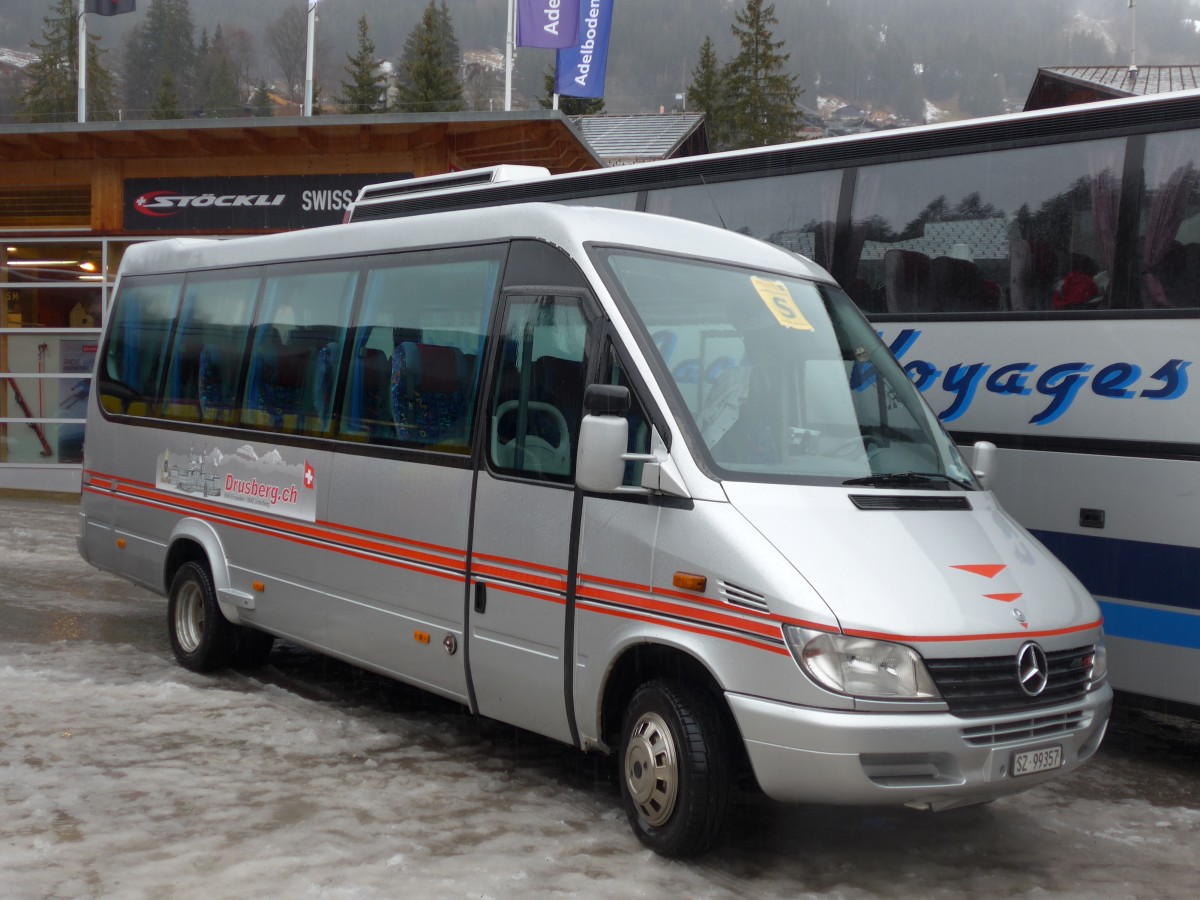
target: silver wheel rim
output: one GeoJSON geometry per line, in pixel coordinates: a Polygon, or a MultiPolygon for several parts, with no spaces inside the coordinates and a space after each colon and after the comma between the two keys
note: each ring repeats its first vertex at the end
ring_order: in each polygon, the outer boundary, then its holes
{"type": "Polygon", "coordinates": [[[175,630],[177,641],[184,652],[190,654],[195,652],[199,646],[203,636],[204,624],[204,607],[202,591],[194,581],[188,581],[180,587],[175,606],[175,630]]]}
{"type": "Polygon", "coordinates": [[[669,819],[675,807],[679,784],[679,774],[676,750],[669,728],[661,716],[655,713],[644,713],[633,727],[626,749],[624,771],[627,788],[640,816],[648,826],[655,827],[662,825],[669,819]]]}

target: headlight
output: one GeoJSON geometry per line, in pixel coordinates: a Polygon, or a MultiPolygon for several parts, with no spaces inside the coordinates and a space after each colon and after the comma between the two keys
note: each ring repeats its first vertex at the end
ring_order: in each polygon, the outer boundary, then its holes
{"type": "Polygon", "coordinates": [[[910,647],[893,643],[810,630],[792,626],[784,626],[785,639],[793,656],[807,675],[823,687],[837,693],[872,699],[939,699],[940,695],[918,653],[910,647]]]}
{"type": "Polygon", "coordinates": [[[1107,674],[1107,659],[1105,639],[1101,631],[1101,635],[1094,647],[1090,678],[1090,686],[1096,686],[1101,684],[1106,680],[1107,674]]]}

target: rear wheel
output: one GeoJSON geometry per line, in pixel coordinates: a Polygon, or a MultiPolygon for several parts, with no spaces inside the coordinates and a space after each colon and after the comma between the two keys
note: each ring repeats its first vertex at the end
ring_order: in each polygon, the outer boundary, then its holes
{"type": "Polygon", "coordinates": [[[681,858],[696,855],[709,848],[719,835],[723,826],[731,784],[731,762],[727,736],[715,701],[705,691],[685,682],[654,680],[642,685],[634,694],[624,718],[621,741],[621,790],[626,812],[635,833],[645,846],[666,857],[681,858]]]}
{"type": "Polygon", "coordinates": [[[210,575],[204,566],[196,562],[189,562],[181,566],[172,582],[168,604],[168,629],[173,652],[178,662],[187,669],[198,672],[211,671],[229,664],[234,646],[234,626],[225,619],[219,608],[210,575]]]}

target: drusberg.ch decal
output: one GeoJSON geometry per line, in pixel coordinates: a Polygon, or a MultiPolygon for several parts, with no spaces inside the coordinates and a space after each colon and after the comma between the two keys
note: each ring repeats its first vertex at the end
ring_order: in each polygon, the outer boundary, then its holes
{"type": "MultiPolygon", "coordinates": [[[[1188,388],[1187,370],[1192,361],[1169,359],[1150,374],[1145,374],[1141,366],[1127,362],[1116,362],[1100,367],[1084,361],[1067,362],[1046,366],[1031,362],[1013,362],[994,367],[984,362],[956,363],[943,372],[932,362],[918,358],[905,361],[923,333],[918,329],[902,329],[891,343],[890,349],[914,384],[924,393],[937,384],[954,399],[938,416],[944,422],[954,421],[966,413],[980,389],[1000,396],[1027,396],[1036,393],[1046,398],[1046,405],[1028,420],[1031,425],[1047,425],[1064,415],[1086,385],[1097,396],[1112,399],[1134,399],[1174,400],[1182,396],[1188,388]]],[[[860,389],[869,385],[874,376],[864,371],[855,373],[851,383],[860,389]]]]}

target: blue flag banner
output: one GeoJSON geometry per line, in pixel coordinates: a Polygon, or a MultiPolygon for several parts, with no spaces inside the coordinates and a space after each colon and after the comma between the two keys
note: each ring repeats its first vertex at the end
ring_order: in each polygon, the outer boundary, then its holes
{"type": "Polygon", "coordinates": [[[559,49],[573,46],[577,40],[579,20],[578,0],[517,0],[517,26],[516,45],[521,47],[559,49]]]}
{"type": "Polygon", "coordinates": [[[594,99],[603,98],[607,54],[611,28],[612,11],[614,0],[579,0],[579,30],[577,43],[568,48],[558,50],[556,58],[555,92],[563,96],[594,99]]]}
{"type": "Polygon", "coordinates": [[[92,13],[104,16],[111,16],[126,13],[131,13],[135,11],[135,0],[85,0],[84,13],[92,13]]]}

